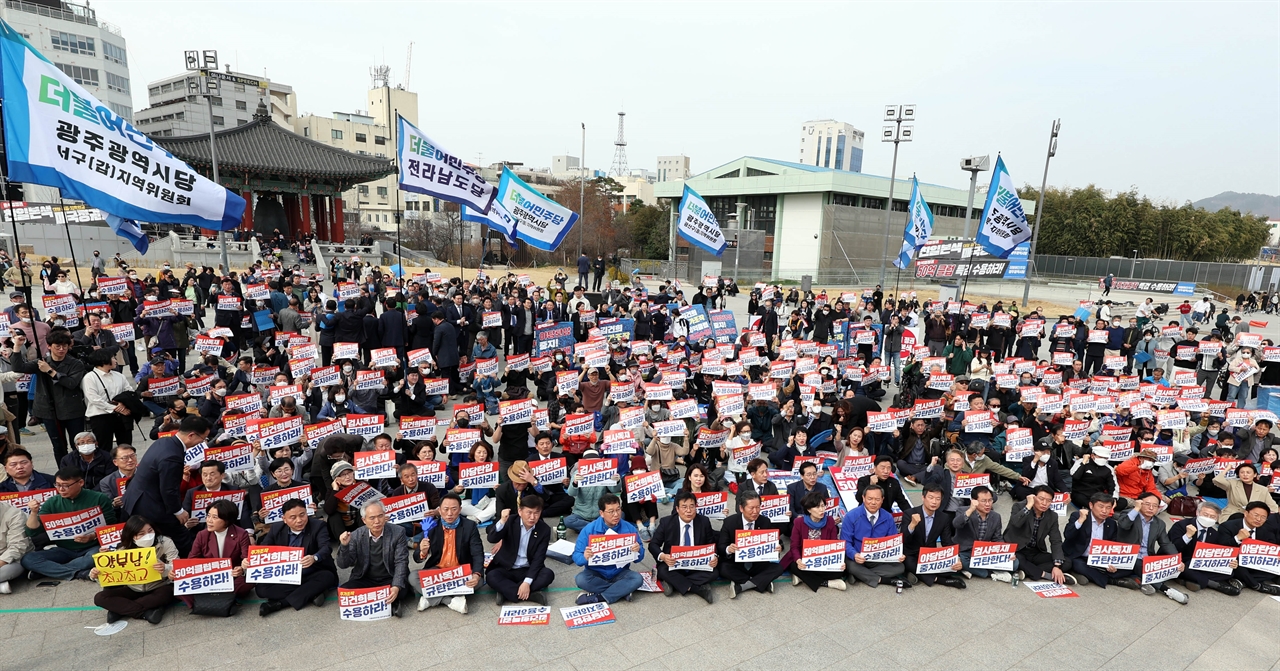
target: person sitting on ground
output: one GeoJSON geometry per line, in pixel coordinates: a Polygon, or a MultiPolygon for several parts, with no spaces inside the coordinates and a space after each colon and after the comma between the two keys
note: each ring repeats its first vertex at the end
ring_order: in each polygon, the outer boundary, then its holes
{"type": "Polygon", "coordinates": [[[12,590],[10,582],[23,574],[22,557],[31,550],[32,544],[26,533],[25,520],[27,516],[23,510],[4,501],[0,501],[0,594],[10,594],[12,590]]]}
{"type": "Polygon", "coordinates": [[[819,491],[811,491],[802,498],[800,505],[804,514],[793,519],[789,550],[780,563],[792,576],[792,586],[804,584],[816,593],[821,586],[843,591],[847,589],[847,585],[841,577],[843,571],[831,572],[806,569],[803,557],[803,541],[808,540],[839,541],[839,529],[834,517],[826,513],[826,497],[819,491]]]}
{"type": "Polygon", "coordinates": [[[338,568],[350,568],[351,572],[348,580],[339,587],[346,588],[390,587],[388,598],[392,616],[401,617],[401,595],[409,592],[408,571],[409,550],[404,532],[398,525],[387,525],[387,515],[382,504],[376,501],[367,504],[359,511],[363,525],[353,531],[344,531],[339,537],[340,546],[337,553],[336,564],[338,568]]]}
{"type": "MultiPolygon", "coordinates": [[[[129,618],[145,619],[153,625],[161,622],[165,608],[174,601],[174,586],[170,579],[173,561],[179,557],[178,549],[171,539],[157,534],[145,517],[134,515],[126,521],[121,531],[120,544],[117,549],[124,550],[152,547],[156,550],[156,562],[151,568],[160,573],[161,578],[150,583],[105,587],[94,596],[94,604],[107,611],[107,624],[129,618]]],[[[98,578],[99,569],[95,566],[89,573],[89,578],[94,580],[98,578]]]]}
{"type": "MultiPolygon", "coordinates": [[[[449,493],[442,497],[439,508],[439,524],[426,523],[430,528],[419,543],[414,561],[424,563],[424,569],[450,569],[462,565],[470,565],[472,572],[465,586],[473,588],[477,587],[484,575],[484,549],[475,521],[461,516],[462,504],[457,494],[449,493]]],[[[463,614],[468,613],[466,596],[442,596],[436,597],[424,595],[419,599],[418,610],[422,611],[445,602],[450,609],[463,614]]],[[[414,581],[415,592],[420,592],[420,583],[414,581]]]]}
{"type": "MultiPolygon", "coordinates": [[[[207,509],[204,529],[197,533],[188,557],[192,559],[215,558],[227,558],[231,560],[234,591],[237,597],[244,596],[253,587],[245,582],[245,571],[242,565],[248,554],[251,534],[244,528],[238,525],[239,514],[236,504],[226,499],[216,499],[207,509]]],[[[179,598],[190,607],[194,607],[194,596],[180,596],[179,598]]]]}
{"type": "Polygon", "coordinates": [[[952,545],[952,528],[950,516],[939,512],[943,497],[941,486],[935,483],[928,483],[922,487],[922,504],[905,511],[899,528],[903,536],[904,567],[907,572],[907,579],[910,584],[923,583],[930,587],[935,583],[963,590],[968,586],[958,574],[963,567],[958,555],[949,573],[917,575],[920,550],[927,548],[946,547],[952,545]]]}
{"type": "MultiPolygon", "coordinates": [[[[952,521],[954,542],[959,545],[960,559],[966,577],[990,578],[1002,582],[1011,583],[1013,572],[970,567],[974,541],[1004,543],[1000,514],[993,510],[994,497],[990,489],[981,485],[973,488],[968,508],[964,511],[957,513],[952,521]]],[[[1018,561],[1015,557],[1012,570],[1017,571],[1018,561]]]]}
{"type": "Polygon", "coordinates": [[[1134,590],[1139,589],[1138,583],[1132,577],[1134,569],[1121,569],[1109,565],[1105,570],[1087,565],[1089,548],[1091,540],[1118,541],[1118,526],[1112,516],[1115,500],[1111,495],[1099,492],[1091,496],[1088,508],[1080,511],[1079,517],[1066,525],[1064,536],[1064,556],[1071,561],[1071,567],[1077,581],[1082,582],[1086,579],[1103,588],[1110,584],[1134,590]]]}
{"type": "MultiPolygon", "coordinates": [[[[740,562],[736,559],[737,547],[737,532],[746,531],[778,529],[776,525],[768,518],[761,515],[761,500],[759,495],[751,490],[739,495],[739,512],[728,516],[722,525],[717,545],[720,560],[718,568],[721,576],[730,581],[729,594],[731,599],[736,599],[738,595],[747,590],[754,590],[760,593],[773,593],[773,581],[787,568],[779,562],[765,561],[740,562]]],[[[781,534],[779,529],[779,545],[781,541],[781,534]]]]}
{"type": "Polygon", "coordinates": [[[54,477],[34,470],[33,465],[33,457],[27,450],[21,447],[12,447],[4,457],[3,461],[7,478],[0,482],[0,493],[25,492],[54,489],[54,477]]]}
{"type": "MultiPolygon", "coordinates": [[[[83,473],[75,465],[58,470],[54,487],[58,492],[37,508],[33,508],[26,521],[26,533],[36,547],[46,547],[50,542],[40,516],[97,509],[102,515],[105,524],[114,524],[116,519],[111,499],[104,494],[84,488],[83,473]]],[[[58,580],[89,579],[89,571],[94,566],[93,555],[99,550],[96,532],[89,530],[70,539],[52,541],[53,547],[28,552],[21,558],[22,566],[30,572],[58,580]]]]}
{"type": "MultiPolygon", "coordinates": [[[[303,549],[301,581],[299,585],[274,584],[260,584],[256,586],[256,594],[265,601],[259,607],[259,615],[265,617],[288,606],[300,611],[308,602],[320,608],[324,605],[326,593],[338,584],[337,569],[332,559],[329,532],[326,523],[308,515],[308,507],[302,500],[297,498],[285,501],[282,507],[282,521],[274,523],[263,538],[262,545],[295,547],[303,549]]],[[[242,566],[248,568],[247,559],[242,566]]]]}
{"type": "Polygon", "coordinates": [[[704,599],[708,604],[713,603],[711,584],[717,576],[718,557],[713,553],[709,560],[710,570],[676,568],[676,559],[672,556],[673,548],[715,545],[716,535],[708,518],[697,512],[697,496],[689,491],[682,491],[676,494],[674,501],[674,512],[660,521],[649,544],[649,552],[655,559],[658,579],[662,584],[666,596],[696,594],[704,599]]]}
{"type": "Polygon", "coordinates": [[[509,601],[514,603],[529,602],[546,605],[547,601],[544,590],[554,581],[555,574],[545,566],[546,553],[552,535],[550,527],[542,520],[542,498],[535,494],[526,494],[519,499],[518,522],[511,521],[509,511],[505,511],[501,519],[491,527],[487,534],[489,542],[500,545],[486,569],[485,580],[494,589],[496,602],[499,607],[509,601]]]}
{"type": "Polygon", "coordinates": [[[609,532],[636,536],[631,546],[636,562],[644,559],[644,549],[639,542],[639,534],[635,525],[622,519],[622,503],[617,495],[608,492],[600,497],[597,504],[600,515],[581,530],[575,544],[573,557],[575,564],[584,568],[576,576],[575,583],[584,592],[575,600],[578,605],[603,602],[611,604],[623,599],[630,600],[632,593],[644,583],[639,574],[629,568],[631,562],[608,565],[590,565],[594,553],[589,544],[591,535],[603,535],[609,532]]]}
{"type": "Polygon", "coordinates": [[[842,520],[840,539],[846,542],[846,570],[856,579],[874,588],[883,582],[889,582],[899,588],[907,587],[911,584],[902,578],[905,557],[900,557],[897,561],[885,562],[868,561],[862,552],[864,541],[869,538],[885,538],[898,533],[892,514],[882,508],[884,489],[878,485],[870,485],[862,492],[863,498],[861,505],[848,512],[842,520]]]}

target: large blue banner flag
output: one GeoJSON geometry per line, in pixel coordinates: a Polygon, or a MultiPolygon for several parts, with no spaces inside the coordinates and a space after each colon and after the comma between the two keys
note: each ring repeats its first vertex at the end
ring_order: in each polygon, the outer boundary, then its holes
{"type": "Polygon", "coordinates": [[[1031,229],[1015,187],[1002,159],[998,156],[976,240],[979,245],[991,255],[1001,258],[1008,258],[1017,246],[1031,237],[1031,229]]]}
{"type": "Polygon", "coordinates": [[[483,179],[481,175],[454,154],[445,149],[404,118],[398,116],[398,134],[397,160],[399,167],[399,185],[402,190],[428,195],[467,206],[477,213],[487,214],[495,197],[494,187],[483,179]]]}
{"type": "Polygon", "coordinates": [[[207,179],[148,138],[47,60],[8,24],[0,20],[0,51],[4,130],[9,180],[57,187],[65,197],[75,198],[122,220],[195,226],[213,230],[231,230],[239,227],[246,204],[242,197],[207,179]]]}
{"type": "Polygon", "coordinates": [[[465,221],[487,225],[492,229],[501,232],[509,244],[514,247],[517,245],[516,231],[517,223],[515,219],[507,209],[496,200],[490,205],[489,212],[485,214],[472,209],[465,205],[461,206],[461,219],[465,221]]]}
{"type": "Polygon", "coordinates": [[[693,244],[716,256],[721,256],[727,247],[727,242],[719,225],[711,209],[700,195],[685,185],[678,220],[677,229],[680,235],[693,244]]]}
{"type": "Polygon", "coordinates": [[[577,221],[579,215],[535,190],[504,166],[498,189],[497,202],[504,206],[516,223],[515,236],[535,248],[546,251],[554,251],[577,221]]]}
{"type": "Polygon", "coordinates": [[[912,193],[908,208],[909,218],[904,233],[904,238],[899,255],[892,263],[901,270],[910,264],[913,257],[928,240],[933,230],[934,218],[931,209],[920,193],[918,181],[913,174],[912,182],[913,186],[912,193]]]}

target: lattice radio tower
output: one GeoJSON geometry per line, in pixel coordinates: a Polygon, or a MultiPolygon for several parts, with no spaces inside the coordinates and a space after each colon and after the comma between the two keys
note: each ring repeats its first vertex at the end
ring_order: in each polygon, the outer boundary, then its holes
{"type": "Polygon", "coordinates": [[[619,177],[623,177],[629,175],[626,156],[626,143],[624,135],[624,128],[625,112],[619,112],[617,137],[615,141],[615,154],[610,172],[611,175],[615,175],[619,177]]]}

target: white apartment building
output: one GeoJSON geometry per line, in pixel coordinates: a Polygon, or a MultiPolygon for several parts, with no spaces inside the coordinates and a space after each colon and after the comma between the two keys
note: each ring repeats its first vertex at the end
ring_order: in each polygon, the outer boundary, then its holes
{"type": "Polygon", "coordinates": [[[687,179],[691,176],[690,157],[683,155],[675,155],[671,156],[659,156],[657,160],[656,181],[661,182],[683,180],[687,179]]]}
{"type": "Polygon", "coordinates": [[[806,121],[801,127],[799,164],[856,172],[861,172],[863,153],[864,133],[850,124],[830,119],[806,121]]]}
{"type": "MultiPolygon", "coordinates": [[[[216,132],[250,123],[260,101],[267,105],[273,121],[290,130],[296,115],[296,95],[291,87],[256,75],[232,72],[229,65],[222,71],[213,73],[219,84],[219,94],[212,96],[212,124],[216,132]]],[[[134,121],[136,128],[153,137],[183,136],[209,132],[210,122],[208,102],[198,93],[199,75],[195,72],[186,72],[152,82],[148,86],[148,107],[137,112],[134,121]]]]}
{"type": "Polygon", "coordinates": [[[126,42],[118,27],[97,19],[95,10],[86,3],[82,5],[58,0],[6,0],[0,8],[0,17],[15,29],[38,51],[117,114],[134,122],[126,42]]]}
{"type": "MultiPolygon", "coordinates": [[[[347,112],[334,112],[331,117],[309,114],[295,117],[291,126],[294,132],[324,144],[362,155],[395,159],[397,151],[397,140],[394,128],[394,117],[397,112],[411,123],[417,126],[418,116],[417,94],[400,88],[378,87],[367,91],[367,111],[347,112]]],[[[393,174],[376,181],[359,185],[342,195],[348,222],[358,217],[362,223],[394,232],[397,207],[409,218],[415,218],[423,212],[439,212],[440,201],[426,196],[398,192],[398,175],[393,174]]]]}
{"type": "Polygon", "coordinates": [[[581,162],[579,157],[564,155],[552,156],[552,163],[551,172],[556,175],[564,174],[577,173],[581,168],[581,162]]]}

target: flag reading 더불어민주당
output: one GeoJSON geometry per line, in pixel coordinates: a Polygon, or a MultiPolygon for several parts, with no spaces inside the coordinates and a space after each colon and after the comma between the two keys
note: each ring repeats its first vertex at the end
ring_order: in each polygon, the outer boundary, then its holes
{"type": "Polygon", "coordinates": [[[240,225],[245,206],[244,198],[207,179],[148,138],[41,55],[10,25],[0,20],[0,52],[5,144],[9,180],[56,187],[66,197],[78,199],[113,216],[138,222],[190,225],[213,230],[232,230],[240,225]]]}
{"type": "Polygon", "coordinates": [[[554,251],[578,220],[578,214],[543,195],[525,183],[508,168],[504,167],[498,189],[498,199],[516,222],[516,237],[533,247],[545,251],[554,251]]]}
{"type": "Polygon", "coordinates": [[[912,179],[913,186],[911,198],[908,205],[909,217],[904,233],[904,237],[900,253],[892,264],[901,269],[910,265],[912,258],[928,240],[932,232],[934,223],[933,214],[929,206],[920,194],[918,181],[914,175],[912,179]]]}
{"type": "Polygon", "coordinates": [[[713,213],[703,198],[685,184],[678,220],[677,230],[681,236],[693,244],[716,256],[721,256],[727,247],[727,242],[713,213]]]}
{"type": "Polygon", "coordinates": [[[976,240],[978,244],[990,254],[1000,258],[1008,258],[1018,244],[1031,238],[1031,230],[1014,184],[1003,162],[1002,157],[998,156],[976,240]]]}
{"type": "Polygon", "coordinates": [[[467,206],[480,213],[487,213],[495,196],[495,188],[456,155],[443,148],[402,117],[398,117],[398,138],[397,157],[399,168],[399,187],[407,191],[428,195],[467,206]]]}
{"type": "Polygon", "coordinates": [[[463,221],[478,223],[488,226],[492,229],[501,232],[511,246],[516,246],[516,233],[517,223],[515,219],[500,201],[495,200],[491,205],[488,214],[483,214],[464,205],[461,209],[461,217],[463,221]]]}

